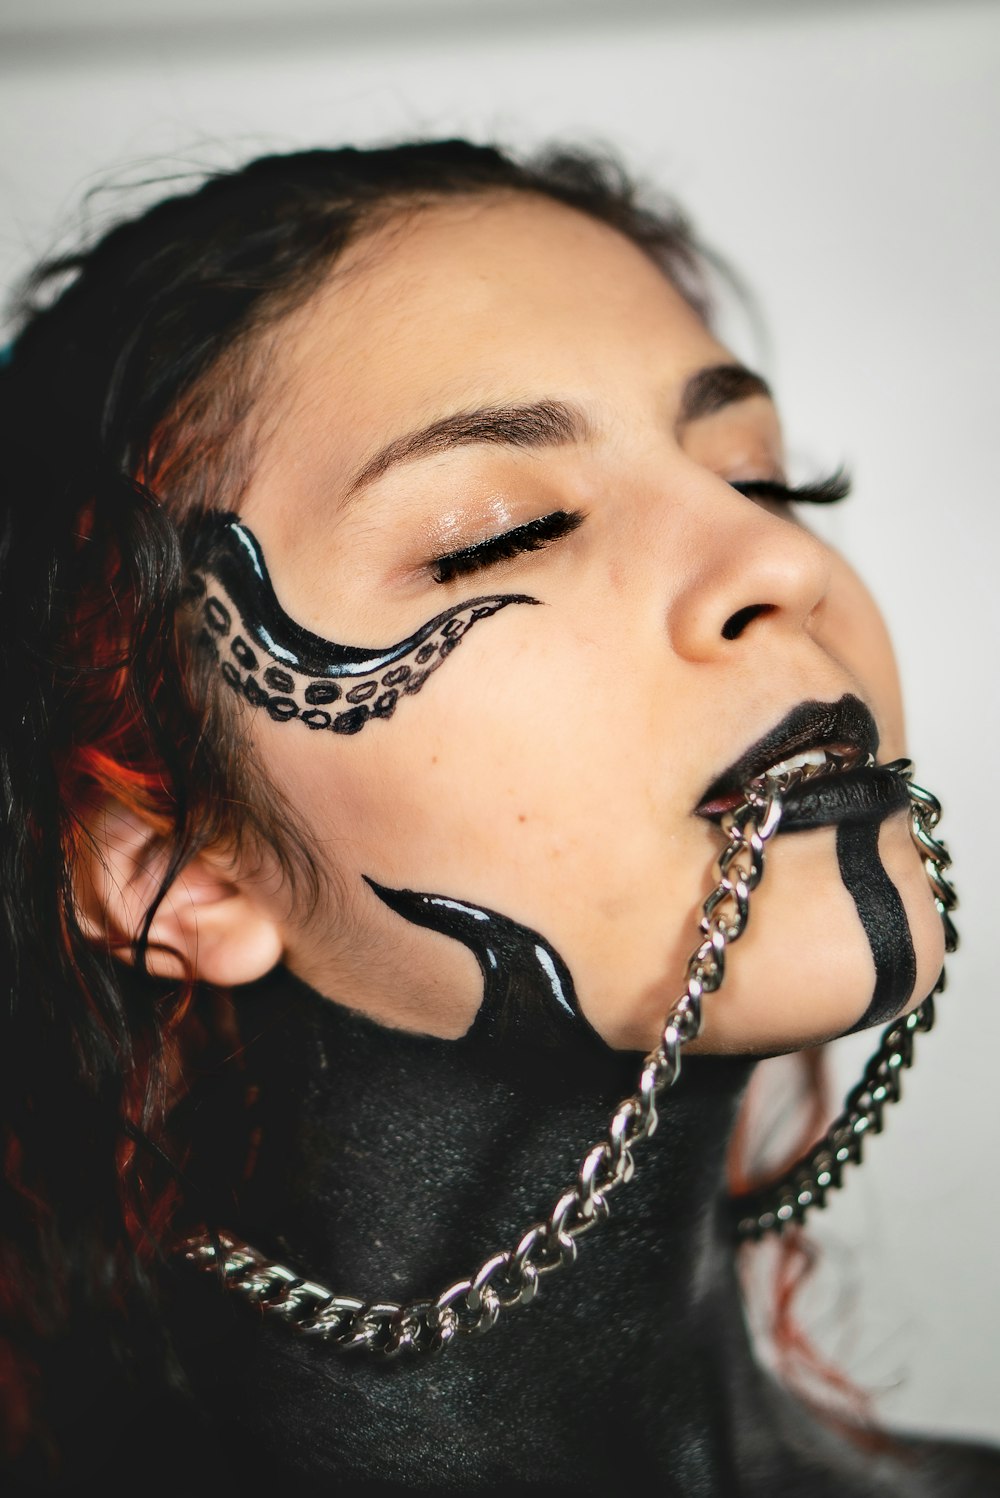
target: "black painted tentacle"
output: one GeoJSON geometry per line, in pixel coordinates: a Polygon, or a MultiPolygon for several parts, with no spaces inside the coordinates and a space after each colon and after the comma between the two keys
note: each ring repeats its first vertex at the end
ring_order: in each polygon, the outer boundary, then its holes
{"type": "Polygon", "coordinates": [[[264,708],[276,722],[300,719],[309,728],[353,735],[373,719],[391,717],[402,697],[416,694],[475,624],[512,604],[536,604],[540,601],[527,595],[493,594],[466,600],[439,613],[408,637],[389,646],[372,648],[339,644],[308,631],[285,612],[274,593],[261,547],[251,531],[233,514],[210,516],[194,551],[187,595],[202,619],[197,643],[216,657],[225,681],[254,707],[264,708]]]}
{"type": "Polygon", "coordinates": [[[604,1053],[608,1049],[581,1012],[571,972],[558,951],[538,932],[492,910],[446,896],[388,888],[365,876],[366,882],[386,905],[407,920],[460,941],[475,955],[484,979],[483,1000],[465,1041],[493,1046],[516,1044],[529,1053],[563,1051],[570,1045],[604,1053]]]}

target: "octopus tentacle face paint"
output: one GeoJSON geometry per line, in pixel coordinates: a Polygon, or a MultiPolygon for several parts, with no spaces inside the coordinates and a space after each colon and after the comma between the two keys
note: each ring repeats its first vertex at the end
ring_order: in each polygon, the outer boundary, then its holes
{"type": "Polygon", "coordinates": [[[800,504],[841,498],[844,484],[789,485],[776,409],[767,382],[738,363],[652,259],[611,227],[554,202],[486,197],[424,207],[360,239],[276,340],[264,421],[236,516],[217,515],[192,549],[194,631],[242,702],[249,748],[331,878],[314,908],[273,901],[287,966],[315,989],[385,1025],[462,1042],[474,1035],[580,1038],[624,1051],[650,1048],[680,979],[720,845],[720,792],[705,787],[729,763],[722,803],[757,775],[798,760],[817,772],[796,788],[769,859],[768,879],[717,1005],[708,1006],[699,1051],[769,1053],[811,1045],[884,1018],[930,993],[941,969],[941,924],[907,828],[905,787],[889,765],[907,752],[898,674],[883,619],[857,571],[803,522],[800,504]]]}
{"type": "Polygon", "coordinates": [[[260,544],[250,529],[231,513],[210,517],[197,549],[198,564],[189,575],[190,596],[202,619],[197,642],[217,659],[225,682],[255,708],[263,708],[276,722],[298,721],[310,729],[353,735],[370,722],[391,717],[402,699],[419,692],[432,672],[439,668],[473,626],[512,604],[534,604],[539,601],[526,595],[488,595],[466,600],[440,612],[403,640],[381,649],[338,644],[306,630],[285,612],[275,595],[260,544]]]}
{"type": "Polygon", "coordinates": [[[560,953],[539,933],[503,915],[468,902],[440,895],[390,889],[367,877],[366,882],[389,908],[410,922],[444,934],[462,943],[474,954],[483,978],[483,998],[473,1023],[463,1040],[475,1044],[515,1044],[531,1051],[561,1051],[565,1056],[567,1045],[602,1051],[606,1048],[581,1011],[572,975],[560,953]]]}

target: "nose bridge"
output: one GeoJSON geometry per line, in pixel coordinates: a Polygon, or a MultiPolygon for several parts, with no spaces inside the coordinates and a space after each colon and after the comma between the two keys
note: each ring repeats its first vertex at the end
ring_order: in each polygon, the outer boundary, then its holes
{"type": "Polygon", "coordinates": [[[667,627],[674,650],[690,659],[707,659],[731,653],[764,628],[783,627],[804,630],[827,592],[833,561],[827,546],[794,521],[737,492],[719,478],[706,474],[690,492],[677,518],[680,531],[674,533],[684,559],[683,577],[667,602],[667,627]]]}

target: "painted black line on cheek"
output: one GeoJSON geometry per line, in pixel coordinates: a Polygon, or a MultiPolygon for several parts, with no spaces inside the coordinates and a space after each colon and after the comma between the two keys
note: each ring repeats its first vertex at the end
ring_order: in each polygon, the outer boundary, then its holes
{"type": "Polygon", "coordinates": [[[564,1053],[569,1045],[604,1056],[608,1049],[580,1010],[572,975],[558,951],[539,933],[496,912],[445,896],[385,888],[365,875],[366,882],[386,905],[407,920],[460,941],[475,955],[484,980],[483,998],[477,1016],[461,1042],[522,1047],[526,1052],[559,1050],[564,1053]]]}
{"type": "Polygon", "coordinates": [[[875,965],[876,981],[871,1001],[861,1017],[848,1033],[886,1022],[899,1013],[912,994],[916,979],[916,960],[912,937],[903,903],[879,856],[879,822],[845,822],[838,827],[836,842],[837,856],[842,878],[853,900],[870,945],[875,965]]]}

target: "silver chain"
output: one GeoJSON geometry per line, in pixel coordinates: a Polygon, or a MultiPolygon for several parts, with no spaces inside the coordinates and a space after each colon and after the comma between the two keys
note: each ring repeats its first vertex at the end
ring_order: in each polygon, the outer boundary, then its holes
{"type": "MultiPolygon", "coordinates": [[[[827,1191],[841,1186],[845,1166],[861,1162],[865,1135],[882,1131],[886,1106],[900,1099],[902,1071],[912,1066],[914,1034],[931,1030],[935,1019],[934,996],[945,990],[946,976],[943,966],[932,992],[914,1010],[887,1026],[859,1081],[847,1095],[843,1109],[822,1139],[778,1180],[759,1189],[731,1199],[735,1235],[739,1241],[754,1240],[793,1221],[801,1222],[809,1208],[824,1205],[827,1191]]],[[[946,953],[956,950],[959,938],[951,916],[958,899],[945,873],[952,860],[944,844],[932,836],[942,813],[936,797],[910,781],[910,766],[905,760],[892,765],[909,781],[911,837],[921,856],[944,929],[946,953]]]]}
{"type": "MultiPolygon", "coordinates": [[[[795,772],[780,778],[759,778],[747,788],[745,803],[722,819],[726,844],[718,861],[718,883],[704,903],[697,946],[687,962],[685,987],[668,1012],[658,1045],[644,1058],[636,1091],[617,1106],[606,1137],[587,1151],[572,1185],[559,1196],[548,1217],[531,1225],[514,1248],[491,1254],[473,1276],[450,1285],[433,1300],[371,1302],[336,1293],[268,1257],[230,1232],[204,1232],[186,1239],[181,1248],[189,1263],[219,1275],[228,1289],[257,1306],[269,1317],[286,1321],[300,1336],[321,1340],[343,1350],[362,1349],[388,1359],[404,1352],[438,1352],[461,1336],[477,1336],[492,1329],[501,1313],[533,1301],[543,1276],[569,1267],[576,1259],[579,1239],[608,1220],[610,1199],[635,1173],[634,1153],[657,1129],[659,1099],[679,1079],[682,1048],[697,1037],[702,1027],[702,998],[718,989],[724,980],[727,948],[746,930],[751,893],[763,877],[765,846],[779,829],[785,792],[798,777],[795,772]]],[[[827,1190],[840,1184],[845,1164],[860,1161],[863,1135],[882,1130],[884,1106],[900,1097],[900,1071],[911,1064],[914,1032],[932,1027],[933,994],[904,1018],[891,1024],[831,1130],[785,1177],[762,1192],[734,1199],[737,1238],[755,1238],[802,1218],[810,1207],[823,1204],[827,1190]]],[[[910,782],[910,762],[900,760],[890,767],[909,782],[911,835],[921,855],[945,929],[946,951],[953,951],[958,941],[950,916],[957,899],[944,873],[951,861],[943,844],[932,837],[941,813],[936,798],[910,782]]],[[[933,993],[945,987],[943,969],[933,993]]]]}

